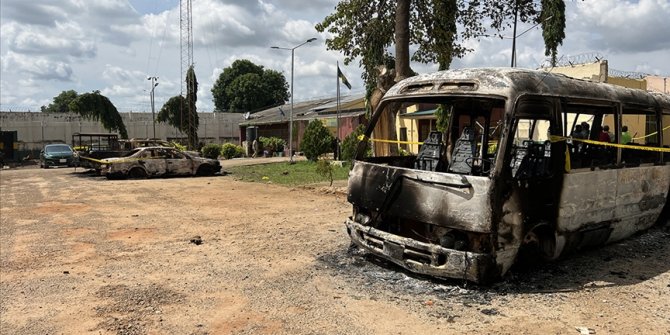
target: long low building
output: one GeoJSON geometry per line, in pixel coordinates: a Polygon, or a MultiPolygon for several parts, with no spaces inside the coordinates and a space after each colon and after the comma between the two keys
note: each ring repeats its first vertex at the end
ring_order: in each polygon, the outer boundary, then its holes
{"type": "MultiPolygon", "coordinates": [[[[73,133],[109,133],[100,122],[86,119],[72,113],[10,112],[1,111],[0,116],[0,132],[1,136],[0,149],[4,155],[4,160],[19,160],[28,157],[35,158],[44,145],[50,143],[66,143],[71,144],[73,133]]],[[[201,143],[222,143],[231,142],[236,144],[240,142],[240,129],[238,125],[243,119],[243,115],[239,113],[198,113],[199,119],[198,137],[201,143]]],[[[129,138],[150,138],[154,137],[169,140],[184,141],[186,136],[173,127],[165,123],[155,123],[155,137],[151,113],[126,112],[120,114],[127,129],[129,138]]]]}
{"type": "MultiPolygon", "coordinates": [[[[360,125],[366,122],[366,113],[365,98],[363,94],[340,97],[339,105],[336,97],[317,99],[294,103],[293,110],[293,139],[294,151],[300,151],[300,145],[306,128],[310,121],[319,120],[329,129],[333,136],[343,139],[360,125]]],[[[289,135],[290,103],[270,108],[251,114],[245,115],[245,119],[239,123],[241,142],[248,142],[259,137],[275,137],[282,138],[288,143],[289,135]]]]}

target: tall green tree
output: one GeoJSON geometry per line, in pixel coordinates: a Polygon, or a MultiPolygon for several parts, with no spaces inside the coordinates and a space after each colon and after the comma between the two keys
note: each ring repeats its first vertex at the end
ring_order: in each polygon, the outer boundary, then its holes
{"type": "Polygon", "coordinates": [[[543,36],[545,44],[545,55],[550,57],[552,66],[557,66],[557,52],[558,46],[562,44],[562,42],[565,37],[565,4],[563,0],[542,0],[542,12],[538,19],[541,21],[543,36]]]}
{"type": "Polygon", "coordinates": [[[103,127],[109,131],[118,131],[122,139],[123,138],[128,138],[127,130],[118,111],[108,98],[100,94],[100,91],[95,90],[91,93],[85,93],[80,95],[68,105],[68,109],[73,112],[78,114],[84,118],[102,122],[103,127]]]}
{"type": "Polygon", "coordinates": [[[161,108],[156,117],[156,121],[162,123],[166,123],[177,129],[182,133],[187,135],[187,145],[190,150],[197,150],[198,142],[197,132],[199,125],[199,119],[196,108],[197,92],[198,85],[193,66],[190,66],[187,72],[185,80],[186,80],[187,92],[186,97],[179,95],[171,97],[161,108]]]}
{"type": "Polygon", "coordinates": [[[252,111],[260,108],[284,103],[289,99],[288,84],[283,74],[274,70],[267,69],[248,60],[243,59],[241,60],[236,60],[231,66],[224,69],[215,83],[212,89],[213,100],[217,111],[240,112],[252,111]]]}
{"type": "Polygon", "coordinates": [[[66,113],[70,112],[69,105],[72,101],[76,100],[78,96],[77,92],[73,90],[69,90],[67,91],[63,91],[57,96],[53,98],[53,102],[46,106],[41,106],[41,111],[47,113],[66,113]]]}
{"type": "Polygon", "coordinates": [[[512,26],[516,17],[519,22],[539,22],[550,15],[554,15],[550,20],[543,21],[543,32],[550,32],[545,40],[550,51],[555,54],[557,46],[562,42],[564,26],[564,7],[559,4],[563,0],[543,0],[540,6],[531,0],[492,0],[470,1],[444,0],[402,0],[398,1],[378,0],[344,0],[339,2],[333,13],[329,15],[320,23],[316,25],[316,29],[321,32],[327,31],[333,36],[326,40],[327,49],[342,51],[346,65],[358,57],[364,70],[363,78],[368,87],[373,87],[376,80],[375,67],[388,63],[383,60],[389,56],[395,58],[396,79],[405,78],[410,60],[427,63],[432,62],[438,63],[441,69],[447,69],[454,57],[461,57],[470,50],[462,44],[465,40],[482,36],[490,29],[499,32],[512,26]],[[396,55],[389,55],[385,52],[392,44],[396,44],[396,55]],[[405,57],[410,45],[415,51],[410,58],[405,57]],[[457,26],[463,26],[462,31],[457,32],[457,26]],[[405,34],[409,28],[409,38],[405,34]]]}
{"type": "Polygon", "coordinates": [[[186,132],[188,139],[188,145],[189,149],[193,150],[197,149],[198,143],[198,137],[197,132],[199,125],[199,119],[196,108],[198,84],[193,65],[191,65],[188,70],[186,75],[187,93],[186,99],[187,101],[187,119],[186,132]]]}
{"type": "Polygon", "coordinates": [[[188,124],[183,112],[187,109],[187,105],[186,98],[180,95],[178,95],[170,98],[161,108],[156,117],[156,121],[163,123],[166,123],[173,127],[178,129],[183,133],[187,132],[187,128],[184,125],[188,124]]]}

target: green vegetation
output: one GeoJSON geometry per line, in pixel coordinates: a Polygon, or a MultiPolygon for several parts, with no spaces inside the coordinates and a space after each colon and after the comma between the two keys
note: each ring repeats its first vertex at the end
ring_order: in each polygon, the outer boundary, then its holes
{"type": "Polygon", "coordinates": [[[221,150],[221,155],[222,155],[224,159],[230,159],[234,158],[243,157],[244,153],[244,149],[240,146],[233,143],[226,143],[222,145],[221,150]]]}
{"type": "Polygon", "coordinates": [[[163,106],[156,117],[156,121],[162,123],[166,123],[178,129],[188,137],[188,148],[194,151],[197,147],[197,130],[199,126],[199,119],[195,105],[196,101],[198,83],[192,65],[187,72],[186,82],[187,86],[187,97],[179,95],[171,97],[163,106]]]}
{"type": "Polygon", "coordinates": [[[260,137],[259,140],[261,142],[262,146],[262,150],[266,150],[270,153],[279,152],[283,152],[285,147],[286,143],[287,142],[282,139],[277,137],[260,137]]]}
{"type": "Polygon", "coordinates": [[[321,121],[315,119],[309,123],[305,131],[301,145],[301,149],[308,160],[316,162],[319,157],[325,153],[332,152],[334,139],[329,130],[325,127],[321,121]]]}
{"type": "Polygon", "coordinates": [[[331,160],[327,159],[321,159],[316,162],[316,171],[320,176],[328,178],[330,185],[328,186],[332,186],[333,182],[333,177],[334,167],[331,163],[331,160]]]}
{"type": "Polygon", "coordinates": [[[110,131],[118,131],[121,138],[126,139],[128,138],[128,133],[121,117],[117,109],[109,99],[96,90],[91,93],[85,93],[80,95],[75,99],[69,103],[68,107],[70,111],[78,114],[84,118],[101,122],[103,127],[110,131]]]}
{"type": "MultiPolygon", "coordinates": [[[[354,158],[360,141],[358,137],[364,134],[365,126],[361,124],[355,129],[352,133],[345,137],[341,144],[341,160],[347,161],[351,162],[354,158]]],[[[366,157],[371,155],[371,148],[368,144],[366,155],[366,157]]]]}
{"type": "Polygon", "coordinates": [[[217,159],[221,152],[222,147],[220,145],[211,143],[206,145],[201,148],[201,152],[203,157],[213,159],[217,159]]]}
{"type": "MultiPolygon", "coordinates": [[[[239,180],[253,182],[271,183],[292,186],[303,185],[331,181],[328,177],[321,176],[317,171],[316,167],[317,163],[308,161],[299,161],[294,164],[285,163],[287,162],[247,166],[243,166],[226,168],[226,171],[239,180]]],[[[343,167],[333,166],[333,180],[346,180],[348,177],[349,167],[345,164],[343,167]]]]}
{"type": "Polygon", "coordinates": [[[66,113],[70,112],[69,105],[72,102],[77,99],[78,95],[77,91],[71,90],[63,91],[57,96],[53,98],[53,102],[46,106],[41,106],[41,111],[45,113],[66,113]]]}
{"type": "Polygon", "coordinates": [[[180,151],[186,151],[187,149],[187,147],[175,141],[171,141],[170,144],[171,145],[180,151]]]}
{"type": "Polygon", "coordinates": [[[288,89],[289,87],[283,74],[275,70],[267,69],[248,60],[243,59],[234,61],[232,65],[224,69],[214,84],[211,90],[217,112],[243,112],[256,110],[264,107],[281,104],[288,100],[289,96],[288,89]]]}
{"type": "Polygon", "coordinates": [[[41,106],[41,111],[45,113],[75,113],[88,120],[100,121],[105,129],[111,132],[118,131],[122,139],[128,138],[127,131],[120,115],[118,111],[108,98],[104,96],[97,90],[90,93],[85,93],[80,95],[73,89],[68,91],[63,91],[57,96],[53,98],[53,102],[47,106],[41,106]]]}

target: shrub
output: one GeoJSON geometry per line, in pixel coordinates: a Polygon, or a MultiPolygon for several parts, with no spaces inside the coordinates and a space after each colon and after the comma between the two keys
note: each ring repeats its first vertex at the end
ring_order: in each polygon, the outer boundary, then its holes
{"type": "MultiPolygon", "coordinates": [[[[357,148],[360,141],[358,138],[359,136],[364,134],[365,126],[361,124],[355,129],[352,133],[345,137],[341,144],[341,159],[347,161],[351,161],[355,158],[357,148]]],[[[371,155],[371,149],[369,145],[366,149],[366,157],[371,155]]]]}
{"type": "Polygon", "coordinates": [[[202,156],[208,158],[213,159],[217,159],[218,157],[221,153],[221,146],[217,144],[208,144],[204,146],[203,146],[201,150],[202,156]]]}
{"type": "Polygon", "coordinates": [[[327,177],[328,178],[330,182],[330,186],[332,186],[333,182],[333,169],[334,171],[333,165],[332,165],[330,160],[326,159],[322,159],[317,161],[316,170],[317,173],[323,177],[327,177]]]}
{"type": "Polygon", "coordinates": [[[305,131],[301,145],[301,150],[309,161],[317,161],[318,157],[324,154],[332,151],[334,137],[330,134],[329,130],[325,127],[321,121],[317,120],[313,120],[308,125],[305,131]]]}
{"type": "Polygon", "coordinates": [[[183,145],[177,142],[173,141],[171,141],[170,144],[174,147],[180,151],[184,151],[187,150],[186,146],[183,145]]]}
{"type": "Polygon", "coordinates": [[[263,150],[267,150],[269,152],[283,152],[285,147],[286,143],[287,142],[282,139],[277,137],[260,137],[259,140],[263,146],[263,150]]]}
{"type": "Polygon", "coordinates": [[[221,155],[226,159],[230,159],[234,158],[241,157],[244,155],[244,149],[240,146],[233,143],[226,143],[222,145],[221,151],[221,155]]]}

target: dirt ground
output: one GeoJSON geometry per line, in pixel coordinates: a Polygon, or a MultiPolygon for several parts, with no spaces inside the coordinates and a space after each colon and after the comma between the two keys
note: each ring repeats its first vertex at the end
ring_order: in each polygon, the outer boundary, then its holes
{"type": "Polygon", "coordinates": [[[579,334],[578,326],[598,334],[670,334],[670,232],[658,227],[625,241],[530,270],[512,272],[504,281],[485,288],[461,281],[442,281],[416,276],[368,256],[350,246],[343,223],[351,210],[340,187],[288,188],[270,184],[240,182],[232,175],[209,177],[111,181],[72,170],[27,168],[0,171],[0,334],[463,334],[579,334]]]}

